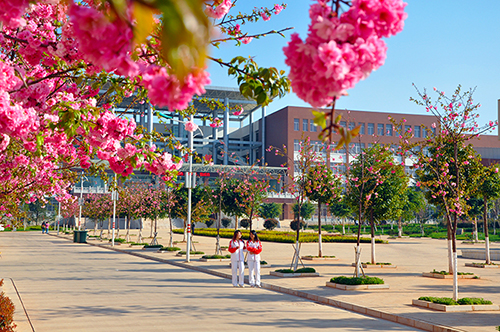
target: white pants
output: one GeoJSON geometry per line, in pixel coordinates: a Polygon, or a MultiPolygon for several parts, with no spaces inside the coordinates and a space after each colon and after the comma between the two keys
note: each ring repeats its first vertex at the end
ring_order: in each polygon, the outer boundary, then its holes
{"type": "Polygon", "coordinates": [[[249,272],[249,284],[252,286],[260,286],[261,282],[260,277],[260,261],[256,260],[250,260],[249,258],[248,262],[249,272]]]}
{"type": "Polygon", "coordinates": [[[238,274],[239,276],[239,285],[243,285],[244,283],[244,261],[238,261],[236,262],[231,262],[232,272],[232,282],[233,286],[237,286],[238,284],[238,274]]]}

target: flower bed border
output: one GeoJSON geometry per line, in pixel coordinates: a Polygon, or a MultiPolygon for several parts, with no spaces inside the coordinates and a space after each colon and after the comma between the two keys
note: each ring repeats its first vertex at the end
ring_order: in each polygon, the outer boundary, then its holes
{"type": "Polygon", "coordinates": [[[335,288],[337,289],[350,291],[351,290],[371,290],[388,289],[390,288],[388,284],[371,284],[355,285],[351,285],[341,284],[330,282],[326,282],[326,286],[331,288],[335,288]]]}
{"type": "Polygon", "coordinates": [[[318,257],[302,256],[301,258],[302,260],[317,261],[327,261],[325,260],[336,261],[340,259],[336,257],[318,257]]]}
{"type": "Polygon", "coordinates": [[[318,272],[310,273],[283,273],[274,271],[270,271],[270,275],[273,276],[287,278],[309,277],[318,277],[320,276],[318,272]]]}
{"type": "MultiPolygon", "coordinates": [[[[427,277],[441,279],[452,279],[453,277],[453,275],[452,274],[448,275],[438,274],[440,273],[423,272],[422,275],[422,277],[427,277]]],[[[475,275],[457,275],[458,279],[480,279],[480,276],[473,274],[475,275]]]]}
{"type": "MultiPolygon", "coordinates": [[[[398,267],[395,265],[382,265],[362,264],[360,265],[364,268],[380,268],[391,269],[395,269],[398,267]]],[[[351,265],[352,267],[356,267],[356,263],[352,263],[351,265]]]]}
{"type": "Polygon", "coordinates": [[[467,267],[482,268],[499,268],[499,265],[496,264],[492,265],[488,265],[477,263],[465,263],[466,268],[467,267]]]}
{"type": "Polygon", "coordinates": [[[434,310],[446,312],[461,312],[484,311],[496,311],[500,310],[500,306],[495,304],[487,305],[448,305],[433,303],[428,301],[418,300],[412,300],[412,305],[434,310]]]}

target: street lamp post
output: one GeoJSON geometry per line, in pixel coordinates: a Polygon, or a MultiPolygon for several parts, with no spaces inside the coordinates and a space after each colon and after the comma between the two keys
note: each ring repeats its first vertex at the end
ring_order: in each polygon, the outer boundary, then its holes
{"type": "Polygon", "coordinates": [[[78,228],[79,232],[81,229],[81,217],[82,213],[83,199],[83,183],[84,173],[82,170],[81,177],[81,189],[79,201],[79,213],[78,228]]]}
{"type": "MultiPolygon", "coordinates": [[[[113,214],[112,233],[112,246],[116,245],[115,244],[115,229],[116,211],[116,202],[118,199],[118,193],[116,190],[116,186],[113,190],[112,194],[113,206],[113,214]]],[[[116,182],[116,173],[115,176],[115,185],[117,185],[116,182]]]]}
{"type": "MultiPolygon", "coordinates": [[[[194,178],[192,172],[192,163],[193,141],[193,132],[189,131],[188,135],[189,153],[189,159],[188,157],[189,165],[189,170],[186,174],[186,186],[188,190],[188,195],[187,218],[187,241],[186,258],[186,262],[190,262],[191,238],[191,213],[192,215],[191,207],[191,202],[192,188],[194,188],[195,184],[194,178]]],[[[189,121],[193,121],[193,116],[192,114],[189,121]]]]}

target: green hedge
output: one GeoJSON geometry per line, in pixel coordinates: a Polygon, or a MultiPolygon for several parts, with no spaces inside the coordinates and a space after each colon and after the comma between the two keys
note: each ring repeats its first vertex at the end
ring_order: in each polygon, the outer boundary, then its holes
{"type": "MultiPolygon", "coordinates": [[[[272,231],[257,231],[258,235],[261,241],[288,243],[295,243],[296,239],[296,232],[272,231]]],[[[358,239],[354,236],[322,236],[322,243],[333,242],[337,242],[356,243],[358,239]]],[[[306,233],[304,232],[300,234],[300,242],[305,243],[318,242],[318,235],[314,233],[306,233]]],[[[204,228],[202,229],[196,229],[193,235],[215,237],[217,236],[217,229],[204,228]]],[[[221,229],[219,233],[220,237],[225,238],[232,238],[235,230],[229,229],[221,229]]],[[[243,239],[249,239],[249,230],[241,230],[243,239]]],[[[370,243],[372,239],[363,237],[359,240],[363,243],[370,243]]],[[[173,233],[183,234],[185,230],[181,229],[174,229],[173,233]]],[[[379,239],[374,239],[378,243],[387,243],[389,242],[379,239]]]]}
{"type": "MultiPolygon", "coordinates": [[[[200,251],[190,251],[190,254],[193,255],[200,255],[198,254],[204,255],[204,252],[200,251]]],[[[185,255],[186,253],[186,251],[179,251],[179,253],[177,254],[181,255],[185,255]]]]}
{"type": "Polygon", "coordinates": [[[340,277],[335,277],[330,280],[333,283],[349,285],[355,285],[376,284],[384,284],[384,283],[383,279],[376,277],[367,277],[369,276],[361,277],[352,277],[338,276],[340,277]]]}
{"type": "Polygon", "coordinates": [[[225,255],[206,255],[202,256],[202,258],[207,259],[226,259],[231,258],[231,255],[229,254],[225,255]]]}
{"type": "MultiPolygon", "coordinates": [[[[445,275],[449,275],[451,274],[447,271],[438,271],[434,269],[431,273],[445,275]]],[[[457,272],[457,275],[474,275],[474,273],[462,272],[457,272]]]]}
{"type": "Polygon", "coordinates": [[[455,301],[451,298],[441,297],[435,297],[423,296],[425,297],[420,297],[419,300],[426,301],[439,304],[448,305],[482,305],[486,304],[487,305],[492,304],[492,302],[488,300],[484,300],[483,298],[462,298],[455,301]]]}
{"type": "Polygon", "coordinates": [[[163,247],[159,250],[162,251],[179,251],[182,249],[178,247],[163,247]]]}

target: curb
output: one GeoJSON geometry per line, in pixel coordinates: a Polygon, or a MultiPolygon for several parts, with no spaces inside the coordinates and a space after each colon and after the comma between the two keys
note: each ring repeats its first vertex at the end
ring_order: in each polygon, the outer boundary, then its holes
{"type": "MultiPolygon", "coordinates": [[[[362,306],[317,295],[284,287],[277,286],[269,283],[261,283],[261,288],[284,294],[295,296],[326,305],[369,316],[385,320],[431,332],[467,332],[457,328],[442,325],[438,325],[428,322],[390,313],[380,310],[362,306]]],[[[130,252],[124,250],[98,244],[88,243],[86,244],[146,259],[164,263],[216,276],[232,280],[231,274],[210,270],[203,267],[193,266],[187,263],[183,263],[155,257],[148,256],[140,253],[130,252]]],[[[61,238],[72,241],[60,236],[49,234],[61,238]]],[[[248,282],[248,277],[245,275],[245,282],[248,282]]]]}

